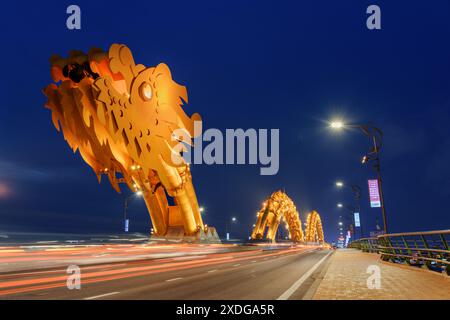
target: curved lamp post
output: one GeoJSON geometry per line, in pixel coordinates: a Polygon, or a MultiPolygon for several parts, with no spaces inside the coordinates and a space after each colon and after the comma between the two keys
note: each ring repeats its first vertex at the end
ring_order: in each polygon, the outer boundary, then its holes
{"type": "Polygon", "coordinates": [[[346,124],[341,121],[334,121],[330,123],[330,127],[334,130],[341,130],[345,128],[356,128],[361,130],[370,139],[373,144],[373,148],[362,158],[362,164],[365,164],[371,162],[373,163],[373,167],[376,171],[380,197],[380,201],[384,228],[384,232],[388,234],[388,227],[386,215],[386,211],[384,197],[382,187],[382,182],[380,164],[380,160],[379,155],[382,144],[383,132],[378,128],[371,124],[346,124]]]}

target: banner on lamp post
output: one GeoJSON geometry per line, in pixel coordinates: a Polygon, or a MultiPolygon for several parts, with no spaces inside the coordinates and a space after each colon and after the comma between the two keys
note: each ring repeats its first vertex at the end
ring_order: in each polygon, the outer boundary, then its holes
{"type": "Polygon", "coordinates": [[[381,202],[380,198],[378,180],[376,179],[372,179],[368,180],[369,193],[370,205],[372,208],[381,207],[381,202]]]}
{"type": "Polygon", "coordinates": [[[358,212],[356,212],[355,211],[354,216],[355,227],[359,227],[361,226],[360,223],[360,217],[358,212]]]}

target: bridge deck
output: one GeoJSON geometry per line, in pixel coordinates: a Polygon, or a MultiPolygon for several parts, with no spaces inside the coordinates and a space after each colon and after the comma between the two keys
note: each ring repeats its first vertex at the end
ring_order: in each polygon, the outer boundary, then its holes
{"type": "Polygon", "coordinates": [[[336,251],[330,260],[328,269],[313,298],[321,300],[342,299],[376,300],[385,299],[450,299],[450,277],[439,273],[381,261],[378,254],[370,253],[365,253],[355,249],[341,249],[336,251]],[[370,265],[378,266],[380,271],[380,289],[369,289],[367,284],[368,278],[372,275],[366,271],[370,265]]]}

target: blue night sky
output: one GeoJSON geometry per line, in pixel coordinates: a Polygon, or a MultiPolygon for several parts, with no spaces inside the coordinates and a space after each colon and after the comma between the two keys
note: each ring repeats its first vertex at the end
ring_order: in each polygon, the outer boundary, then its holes
{"type": "MultiPolygon", "coordinates": [[[[76,1],[82,12],[82,29],[74,32],[66,28],[66,8],[73,2],[61,1],[23,3],[10,1],[2,4],[0,26],[2,43],[0,57],[2,62],[0,122],[0,231],[85,233],[90,232],[121,232],[124,195],[117,194],[106,179],[99,185],[93,172],[82,160],[78,153],[74,155],[62,137],[52,125],[50,111],[44,108],[46,98],[40,91],[51,82],[48,59],[53,54],[67,55],[70,49],[87,50],[93,46],[107,50],[112,43],[123,43],[129,46],[137,62],[150,66],[163,62],[170,66],[174,80],[188,87],[189,103],[185,110],[189,114],[200,112],[206,128],[280,128],[280,170],[276,176],[259,176],[259,166],[245,165],[192,166],[193,177],[199,201],[206,209],[205,222],[216,227],[223,236],[226,221],[235,215],[240,223],[233,226],[233,232],[243,237],[248,235],[262,201],[274,191],[283,188],[294,201],[304,219],[308,210],[315,209],[322,215],[327,241],[336,239],[339,211],[336,202],[352,203],[350,190],[338,190],[333,186],[337,178],[363,187],[361,217],[366,231],[375,230],[375,220],[382,217],[379,209],[371,209],[368,204],[367,179],[376,177],[373,170],[360,164],[360,158],[370,147],[370,141],[358,131],[333,134],[327,127],[326,121],[338,116],[352,123],[373,122],[385,132],[381,160],[387,214],[391,232],[442,229],[450,228],[448,206],[450,195],[450,5],[449,0],[421,1],[310,1],[128,1],[124,2],[76,1]],[[377,3],[382,9],[382,30],[371,31],[366,28],[366,7],[377,3]]],[[[136,198],[130,206],[131,231],[149,232],[150,220],[142,200],[136,198]]]]}

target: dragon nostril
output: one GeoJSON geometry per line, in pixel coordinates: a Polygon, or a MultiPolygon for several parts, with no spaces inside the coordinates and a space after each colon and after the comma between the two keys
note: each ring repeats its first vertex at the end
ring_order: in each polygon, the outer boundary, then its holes
{"type": "Polygon", "coordinates": [[[87,76],[86,75],[83,68],[78,64],[73,64],[71,69],[69,71],[69,77],[73,82],[78,83],[83,79],[87,76]]]}
{"type": "Polygon", "coordinates": [[[90,67],[89,61],[85,61],[83,64],[75,63],[65,65],[62,70],[63,76],[66,77],[70,78],[73,82],[78,83],[86,77],[90,77],[91,78],[96,79],[100,76],[98,74],[93,72],[90,67]]]}
{"type": "Polygon", "coordinates": [[[67,78],[68,76],[69,78],[69,66],[67,65],[65,65],[62,70],[63,76],[67,78]]]}

